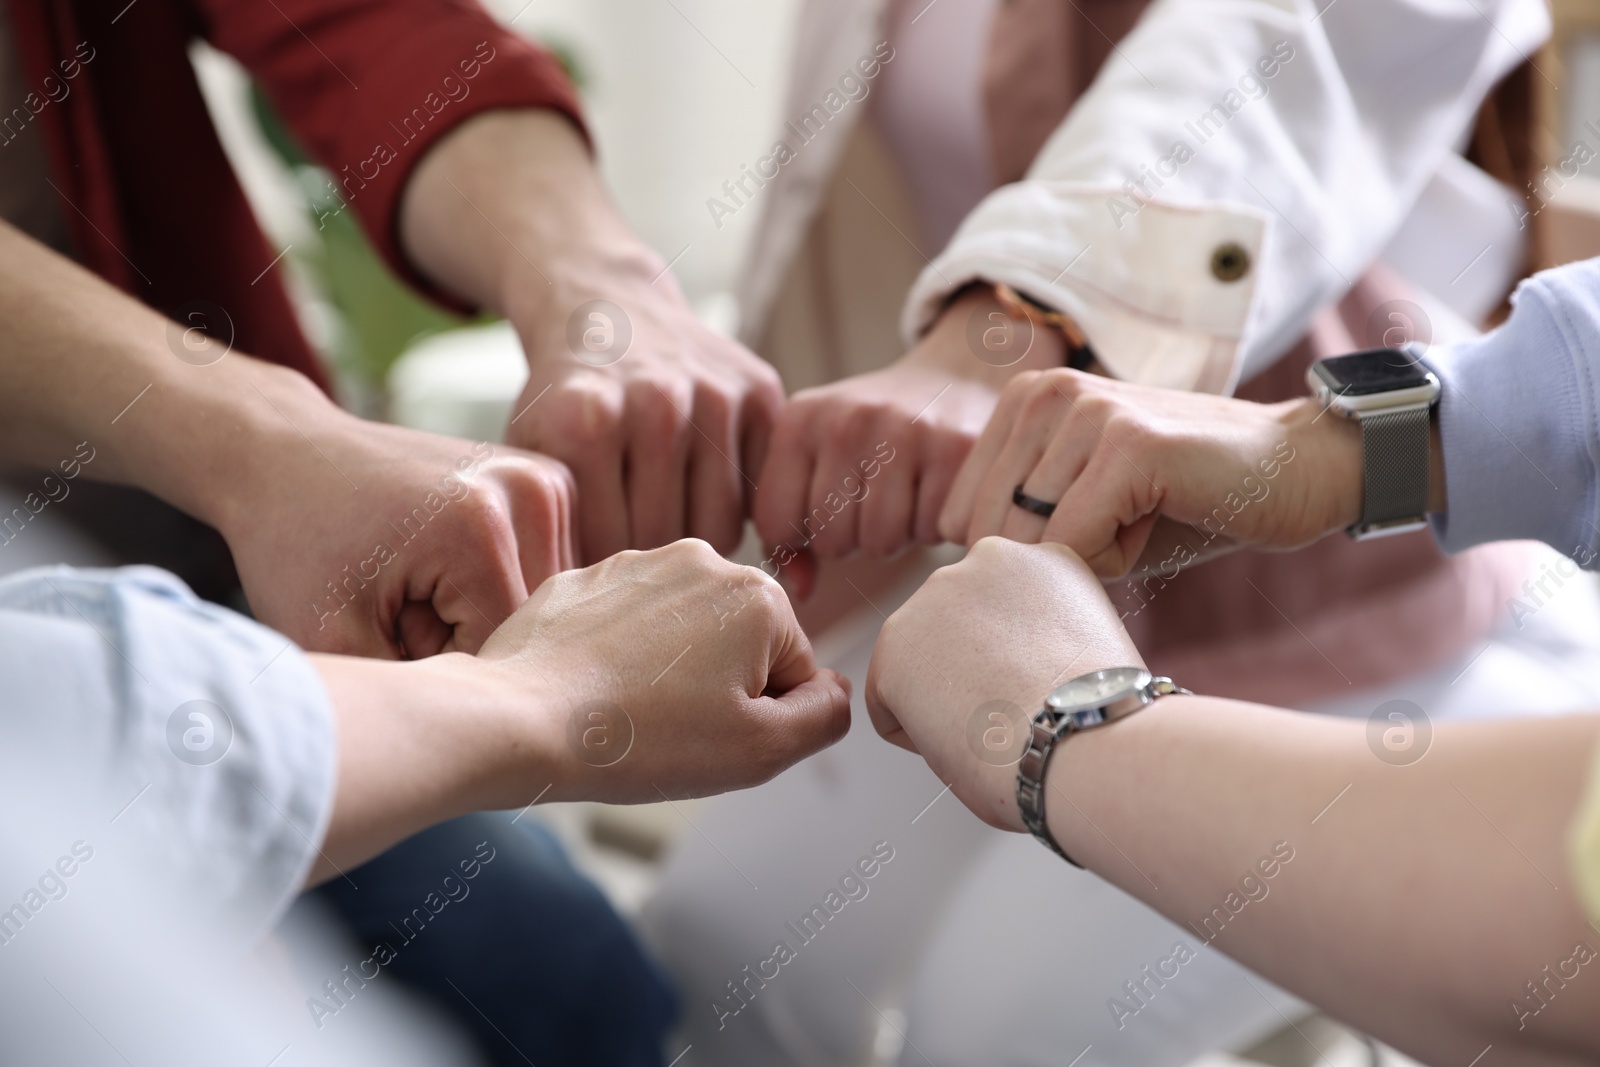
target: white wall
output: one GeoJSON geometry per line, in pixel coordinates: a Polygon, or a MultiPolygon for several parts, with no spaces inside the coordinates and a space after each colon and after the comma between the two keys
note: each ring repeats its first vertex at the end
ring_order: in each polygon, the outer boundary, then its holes
{"type": "Polygon", "coordinates": [[[797,0],[510,0],[489,0],[488,6],[516,29],[572,46],[590,77],[586,92],[590,118],[600,146],[602,168],[630,223],[668,260],[688,248],[673,270],[694,300],[729,288],[759,212],[741,212],[716,230],[705,203],[740,167],[764,153],[778,125],[797,0]]]}

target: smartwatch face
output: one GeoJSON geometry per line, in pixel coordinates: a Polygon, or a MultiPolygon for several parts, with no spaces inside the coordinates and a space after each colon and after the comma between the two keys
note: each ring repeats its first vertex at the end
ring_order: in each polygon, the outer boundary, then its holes
{"type": "Polygon", "coordinates": [[[1117,698],[1132,693],[1147,684],[1151,677],[1147,671],[1138,668],[1124,667],[1097,671],[1071,680],[1054,689],[1047,698],[1047,703],[1054,709],[1061,711],[1085,707],[1097,707],[1110,703],[1117,698]]]}
{"type": "Polygon", "coordinates": [[[1428,385],[1428,369],[1409,353],[1398,349],[1376,349],[1322,359],[1313,365],[1317,376],[1335,393],[1352,396],[1368,395],[1428,385]]]}

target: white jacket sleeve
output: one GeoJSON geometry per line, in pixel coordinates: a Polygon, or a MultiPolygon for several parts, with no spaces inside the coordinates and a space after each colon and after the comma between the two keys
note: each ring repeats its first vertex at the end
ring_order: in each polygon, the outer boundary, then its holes
{"type": "Polygon", "coordinates": [[[928,326],[950,292],[975,278],[1004,283],[1076,317],[1107,369],[1121,378],[1166,386],[1222,392],[1282,355],[1305,330],[1314,314],[1348,289],[1394,234],[1425,185],[1464,138],[1487,92],[1549,34],[1549,18],[1540,0],[1334,0],[1317,11],[1308,0],[1157,0],[1044,147],[1025,180],[999,189],[984,200],[916,283],[906,305],[902,326],[912,338],[928,326]]]}

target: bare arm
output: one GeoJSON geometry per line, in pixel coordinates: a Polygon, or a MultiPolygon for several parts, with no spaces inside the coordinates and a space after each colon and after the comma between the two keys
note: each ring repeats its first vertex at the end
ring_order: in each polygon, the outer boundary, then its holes
{"type": "Polygon", "coordinates": [[[1177,696],[1122,724],[1072,739],[1052,762],[1048,780],[1048,821],[1070,855],[1210,943],[1342,1019],[1436,1062],[1469,1062],[1489,1045],[1524,1052],[1523,1062],[1588,1062],[1600,1047],[1600,985],[1582,962],[1597,942],[1572,892],[1564,844],[1600,734],[1600,716],[1439,724],[1426,757],[1411,766],[1392,766],[1373,756],[1362,722],[1334,721],[1221,699],[1177,696]],[[1569,978],[1578,980],[1540,984],[1564,967],[1569,978]],[[1530,981],[1551,1001],[1547,1007],[1525,987],[1530,981]]]}
{"type": "Polygon", "coordinates": [[[559,463],[501,448],[369,423],[343,412],[302,375],[236,352],[189,325],[170,321],[4,223],[0,223],[0,456],[54,470],[65,461],[84,460],[72,473],[143,487],[222,532],[232,550],[255,615],[307,648],[394,658],[476,648],[547,575],[572,563],[570,475],[559,463]]]}
{"type": "Polygon", "coordinates": [[[304,376],[234,353],[221,359],[226,347],[196,330],[188,331],[118,291],[74,263],[0,221],[0,452],[10,459],[50,469],[85,441],[96,451],[89,473],[103,479],[144,487],[191,514],[223,529],[228,523],[230,475],[239,469],[249,448],[281,444],[294,433],[268,401],[297,416],[311,430],[338,411],[304,376]]]}
{"type": "MultiPolygon", "coordinates": [[[[1563,840],[1600,733],[1600,716],[1435,725],[1426,756],[1404,767],[1382,760],[1366,738],[1366,725],[1205,697],[1168,697],[1130,719],[1062,741],[1048,771],[1047,821],[1073,858],[1192,931],[1191,950],[1205,942],[1378,1037],[1431,1062],[1469,1062],[1487,1046],[1528,1063],[1591,1062],[1600,1047],[1600,983],[1589,976],[1596,933],[1585,923],[1570,886],[1563,840]],[[1545,1008],[1526,988],[1555,974],[1545,1008]]],[[[919,752],[974,812],[999,827],[1021,830],[1015,799],[1015,760],[980,760],[966,739],[973,714],[998,698],[1032,714],[1054,683],[1098,668],[1142,664],[1093,574],[1063,547],[987,539],[960,564],[941,571],[886,625],[874,655],[867,700],[882,734],[919,752]],[[928,672],[924,656],[940,664],[949,684],[928,672]]]]}

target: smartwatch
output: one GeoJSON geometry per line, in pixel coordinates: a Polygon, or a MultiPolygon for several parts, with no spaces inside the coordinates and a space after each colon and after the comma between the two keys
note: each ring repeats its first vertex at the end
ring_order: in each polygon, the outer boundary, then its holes
{"type": "Polygon", "coordinates": [[[1016,795],[1023,822],[1034,836],[1071,865],[1082,868],[1060,846],[1046,826],[1045,777],[1051,757],[1058,742],[1069,734],[1103,726],[1140,710],[1162,696],[1172,694],[1192,695],[1191,691],[1178,687],[1168,678],[1155,676],[1141,667],[1120,667],[1094,671],[1063,683],[1046,696],[1043,708],[1033,717],[1027,746],[1018,765],[1016,795]]]}
{"type": "Polygon", "coordinates": [[[1363,504],[1361,518],[1346,531],[1357,540],[1409,532],[1426,526],[1430,484],[1431,413],[1442,390],[1438,379],[1420,360],[1424,348],[1410,343],[1402,347],[1362,351],[1318,360],[1307,370],[1307,383],[1324,409],[1360,424],[1363,448],[1363,504]]]}

